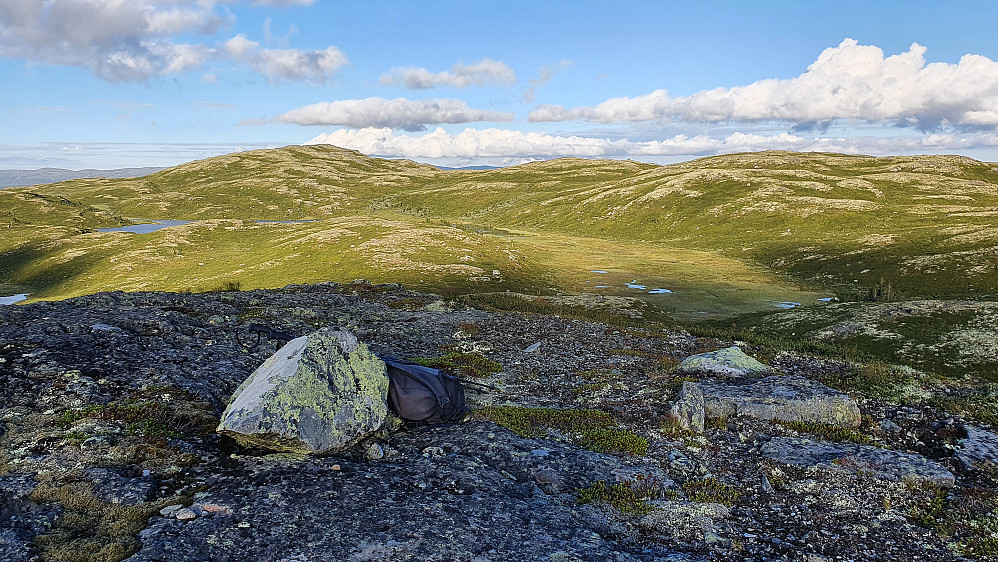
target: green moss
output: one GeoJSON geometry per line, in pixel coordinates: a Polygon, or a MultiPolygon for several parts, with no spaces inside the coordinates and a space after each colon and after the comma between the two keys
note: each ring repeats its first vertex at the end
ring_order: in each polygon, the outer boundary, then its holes
{"type": "Polygon", "coordinates": [[[597,452],[638,455],[646,454],[648,446],[647,440],[625,430],[619,429],[619,424],[608,414],[599,410],[585,409],[564,410],[541,408],[531,408],[512,406],[497,406],[478,409],[477,414],[509,429],[522,437],[544,437],[556,432],[563,434],[575,444],[597,452]]]}
{"type": "Polygon", "coordinates": [[[864,444],[869,444],[871,441],[870,437],[853,429],[835,425],[814,422],[771,420],[774,423],[794,430],[800,432],[810,434],[825,440],[837,442],[846,442],[864,444]]]}
{"type": "Polygon", "coordinates": [[[926,488],[912,489],[913,493],[921,496],[907,511],[907,516],[917,524],[931,529],[950,540],[950,547],[959,554],[973,559],[994,560],[998,555],[998,493],[980,488],[960,488],[949,490],[929,484],[926,488]]]}
{"type": "Polygon", "coordinates": [[[618,483],[607,485],[605,481],[596,481],[586,488],[578,490],[577,502],[581,504],[602,502],[609,504],[622,513],[638,515],[644,515],[651,512],[653,508],[645,502],[651,498],[637,491],[631,486],[625,483],[618,483]]]}
{"type": "Polygon", "coordinates": [[[30,495],[31,500],[39,504],[56,503],[62,506],[63,510],[50,532],[37,536],[35,542],[44,560],[63,562],[116,562],[124,559],[138,551],[142,545],[136,536],[147,524],[150,517],[166,506],[181,503],[190,504],[190,497],[173,497],[135,505],[115,504],[102,501],[96,497],[91,482],[41,482],[30,495]]]}
{"type": "Polygon", "coordinates": [[[454,375],[466,377],[487,377],[502,371],[502,365],[485,357],[479,353],[466,353],[454,351],[437,358],[416,358],[412,362],[429,367],[438,368],[454,375]]]}
{"type": "Polygon", "coordinates": [[[822,383],[834,388],[847,392],[857,392],[869,398],[877,398],[895,402],[903,402],[919,386],[910,371],[881,361],[870,361],[858,364],[843,373],[822,375],[817,379],[822,383]]]}
{"type": "Polygon", "coordinates": [[[684,490],[692,501],[704,503],[719,503],[727,506],[731,506],[738,502],[742,495],[741,492],[721,482],[715,478],[704,478],[706,479],[690,480],[683,484],[684,490]]]}
{"type": "Polygon", "coordinates": [[[83,419],[96,419],[123,424],[128,433],[150,438],[161,437],[184,437],[207,433],[213,430],[217,420],[212,407],[184,391],[167,387],[158,387],[136,391],[125,401],[89,405],[82,408],[66,410],[54,422],[64,429],[83,419]]]}

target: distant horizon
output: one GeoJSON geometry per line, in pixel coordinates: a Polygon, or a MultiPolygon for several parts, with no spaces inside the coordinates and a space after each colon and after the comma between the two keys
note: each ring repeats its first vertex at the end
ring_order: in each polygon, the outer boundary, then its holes
{"type": "MultiPolygon", "coordinates": [[[[368,154],[356,149],[333,145],[328,145],[338,148],[356,151],[369,157],[390,160],[408,160],[444,169],[456,170],[465,169],[497,169],[535,162],[540,162],[568,158],[576,158],[588,160],[601,160],[630,161],[660,165],[664,166],[719,156],[768,152],[772,151],[805,154],[839,154],[849,156],[882,158],[899,157],[915,157],[954,156],[970,158],[988,164],[998,164],[998,160],[985,160],[957,152],[944,153],[870,154],[812,150],[763,149],[725,152],[718,153],[669,157],[664,162],[649,158],[571,155],[526,159],[520,162],[503,165],[478,165],[474,164],[450,166],[441,164],[428,158],[397,156],[382,156],[374,154],[368,154]]],[[[9,172],[40,172],[50,170],[56,172],[104,172],[115,173],[134,170],[156,169],[152,173],[205,159],[258,150],[273,150],[296,146],[310,146],[306,144],[290,144],[280,146],[253,148],[246,148],[182,161],[171,165],[149,166],[126,166],[114,168],[63,168],[48,166],[37,168],[0,168],[0,173],[9,172]]],[[[98,176],[78,176],[81,178],[98,176]]]]}

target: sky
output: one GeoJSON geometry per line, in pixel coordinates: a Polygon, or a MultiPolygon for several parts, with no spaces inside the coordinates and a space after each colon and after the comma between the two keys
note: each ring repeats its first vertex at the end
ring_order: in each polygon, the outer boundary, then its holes
{"type": "Polygon", "coordinates": [[[913,154],[960,154],[986,161],[998,161],[998,2],[785,1],[611,2],[496,1],[190,0],[0,0],[0,168],[110,168],[172,165],[236,151],[300,144],[328,143],[380,157],[407,158],[442,166],[505,165],[564,156],[624,159],[666,163],[715,154],[772,149],[882,155],[913,154]]]}

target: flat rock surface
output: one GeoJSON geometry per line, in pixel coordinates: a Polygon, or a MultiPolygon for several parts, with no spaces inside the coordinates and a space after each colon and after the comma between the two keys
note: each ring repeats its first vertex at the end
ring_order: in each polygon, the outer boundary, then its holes
{"type": "Polygon", "coordinates": [[[806,378],[797,376],[772,376],[745,382],[731,382],[711,379],[688,384],[697,388],[703,397],[704,418],[747,416],[765,420],[775,420],[818,423],[858,428],[861,420],[859,407],[855,401],[846,394],[806,378]]]}
{"type": "Polygon", "coordinates": [[[793,465],[805,467],[824,465],[835,466],[848,470],[859,471],[870,471],[878,477],[895,481],[909,480],[925,482],[944,487],[951,487],[955,485],[955,475],[939,463],[918,455],[884,449],[862,444],[841,443],[789,437],[775,437],[761,447],[761,452],[764,457],[793,465]]]}
{"type": "MultiPolygon", "coordinates": [[[[197,500],[227,507],[232,514],[204,516],[190,522],[155,517],[143,535],[143,547],[131,561],[192,560],[210,551],[213,560],[244,560],[248,550],[258,559],[346,560],[507,560],[511,559],[546,560],[553,556],[585,560],[693,560],[663,548],[632,548],[613,540],[609,525],[590,509],[579,509],[569,491],[588,485],[593,477],[614,480],[614,471],[630,468],[615,457],[565,447],[542,440],[523,439],[485,422],[408,433],[391,443],[398,452],[392,460],[366,463],[314,459],[306,462],[266,462],[250,456],[224,462],[209,482],[210,491],[199,495],[197,500]],[[543,466],[562,480],[561,492],[543,491],[535,473],[543,466]]],[[[657,470],[637,465],[630,470],[657,470]]]]}

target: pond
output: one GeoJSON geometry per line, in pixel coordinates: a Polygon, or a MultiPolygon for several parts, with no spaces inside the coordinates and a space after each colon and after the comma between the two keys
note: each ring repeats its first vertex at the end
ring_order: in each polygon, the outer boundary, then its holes
{"type": "Polygon", "coordinates": [[[136,234],[144,234],[149,233],[166,228],[190,223],[193,221],[171,220],[157,220],[150,223],[131,225],[119,227],[99,228],[97,232],[128,232],[136,234]]]}
{"type": "Polygon", "coordinates": [[[26,300],[29,294],[23,293],[25,294],[18,294],[7,296],[0,296],[0,305],[11,305],[21,301],[26,300]]]}

